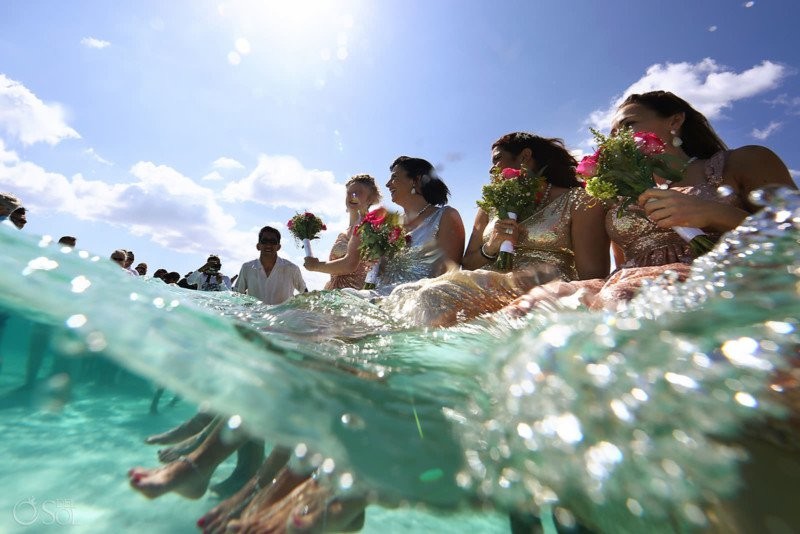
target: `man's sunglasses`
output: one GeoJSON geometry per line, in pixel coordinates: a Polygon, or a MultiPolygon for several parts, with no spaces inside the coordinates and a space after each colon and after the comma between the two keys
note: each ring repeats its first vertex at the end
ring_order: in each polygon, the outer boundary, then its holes
{"type": "Polygon", "coordinates": [[[272,238],[264,238],[266,239],[261,239],[259,240],[259,244],[277,245],[280,242],[276,239],[272,238]]]}

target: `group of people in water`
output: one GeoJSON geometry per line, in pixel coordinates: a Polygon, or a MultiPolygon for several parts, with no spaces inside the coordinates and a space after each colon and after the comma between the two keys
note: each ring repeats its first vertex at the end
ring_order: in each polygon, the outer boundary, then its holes
{"type": "MultiPolygon", "coordinates": [[[[621,209],[619,202],[602,202],[589,196],[576,173],[577,162],[560,140],[518,131],[501,136],[491,146],[491,164],[496,168],[527,169],[545,176],[547,187],[533,214],[523,220],[499,219],[479,208],[468,241],[460,213],[448,205],[449,188],[425,159],[402,156],[391,163],[388,187],[392,202],[401,208],[409,245],[395,256],[382,259],[375,291],[388,307],[396,299],[414,297],[417,322],[425,326],[445,326],[502,310],[520,317],[566,296],[590,309],[616,310],[633,297],[643,282],[669,271],[677,273],[676,281],[684,280],[695,257],[688,243],[671,229],[678,226],[699,228],[715,240],[759,209],[750,199],[751,192],[772,184],[797,189],[785,164],[770,150],[760,145],[729,149],[702,115],[687,102],[666,90],[630,95],[618,108],[611,131],[623,128],[654,133],[661,138],[684,179],[675,183],[663,183],[621,209]],[[504,240],[515,244],[514,270],[508,273],[498,270],[495,263],[504,240]],[[616,268],[611,272],[610,249],[616,268]]],[[[205,532],[326,531],[356,531],[363,525],[367,493],[337,495],[316,483],[312,472],[299,472],[288,467],[294,443],[279,444],[263,461],[263,443],[242,433],[231,432],[225,414],[198,413],[194,418],[165,433],[148,438],[148,443],[172,445],[158,452],[164,466],[152,469],[134,468],[129,471],[130,486],[151,499],[172,491],[193,499],[205,494],[215,468],[237,449],[240,457],[233,475],[214,489],[227,498],[197,522],[205,532]]],[[[382,200],[375,178],[359,173],[346,182],[346,204],[350,217],[348,228],[337,236],[328,261],[306,257],[305,269],[331,275],[325,290],[361,290],[370,264],[359,255],[360,236],[356,230],[367,212],[382,200]]]]}

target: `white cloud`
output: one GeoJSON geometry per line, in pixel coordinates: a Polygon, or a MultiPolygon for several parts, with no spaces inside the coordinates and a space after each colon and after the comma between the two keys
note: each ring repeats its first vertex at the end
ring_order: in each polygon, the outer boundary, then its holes
{"type": "Polygon", "coordinates": [[[234,51],[230,51],[227,56],[227,59],[230,64],[235,66],[240,64],[242,59],[241,55],[234,51]]]}
{"type": "Polygon", "coordinates": [[[32,92],[19,82],[0,74],[0,127],[26,145],[44,141],[51,145],[55,145],[64,139],[81,137],[76,131],[67,125],[63,108],[58,103],[46,103],[41,100],[32,92]]]}
{"type": "Polygon", "coordinates": [[[212,172],[205,175],[200,179],[203,181],[221,181],[225,179],[218,171],[212,171],[212,172]]]}
{"type": "Polygon", "coordinates": [[[318,214],[339,215],[344,209],[339,199],[344,198],[345,186],[336,182],[332,172],[313,169],[305,169],[297,159],[291,156],[269,156],[263,154],[259,156],[257,167],[247,176],[241,180],[232,182],[221,192],[224,199],[232,202],[239,201],[250,201],[274,207],[284,207],[296,210],[308,210],[318,214]]]}
{"type": "Polygon", "coordinates": [[[800,115],[800,97],[790,97],[785,93],[769,100],[765,100],[765,102],[774,106],[782,106],[786,108],[788,113],[794,115],[800,115]]]}
{"type": "Polygon", "coordinates": [[[103,40],[92,37],[86,37],[81,40],[81,44],[89,48],[100,49],[106,48],[112,44],[108,41],[103,40]]]}
{"type": "Polygon", "coordinates": [[[84,150],[84,154],[85,154],[94,160],[100,163],[111,166],[114,164],[101,156],[92,148],[87,148],[89,149],[84,150]]]}
{"type": "Polygon", "coordinates": [[[630,94],[658,90],[671,91],[687,101],[711,120],[720,117],[725,109],[731,107],[735,101],[751,97],[777,87],[788,74],[787,69],[782,65],[766,60],[744,71],[738,73],[718,64],[713,59],[707,58],[695,64],[685,62],[677,63],[656,64],[649,67],[644,76],[624,90],[623,94],[614,100],[607,109],[593,111],[587,121],[592,127],[603,130],[609,128],[618,105],[630,94]]]}
{"type": "Polygon", "coordinates": [[[245,167],[240,162],[234,159],[226,157],[221,157],[216,160],[212,163],[213,168],[218,169],[242,169],[245,167]]]}
{"type": "Polygon", "coordinates": [[[751,135],[755,138],[763,141],[776,131],[782,126],[782,122],[771,121],[765,128],[761,129],[752,129],[751,135]]]}

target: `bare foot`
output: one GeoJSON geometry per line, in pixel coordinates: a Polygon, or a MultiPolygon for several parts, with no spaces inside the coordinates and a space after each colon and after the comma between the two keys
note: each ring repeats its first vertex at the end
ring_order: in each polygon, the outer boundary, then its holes
{"type": "Polygon", "coordinates": [[[229,521],[226,532],[230,533],[234,532],[239,534],[279,532],[285,532],[287,522],[296,506],[308,503],[316,498],[324,499],[327,494],[327,490],[320,488],[316,481],[309,478],[302,482],[289,493],[276,500],[274,491],[270,496],[271,487],[259,493],[247,507],[238,520],[229,521]]]}
{"type": "Polygon", "coordinates": [[[365,520],[366,499],[362,496],[354,496],[350,497],[335,497],[331,499],[315,498],[308,502],[297,506],[293,510],[285,526],[288,533],[354,532],[362,530],[365,520]]]}
{"type": "Polygon", "coordinates": [[[223,501],[198,520],[197,525],[205,534],[218,534],[224,532],[229,521],[239,518],[242,512],[256,494],[258,490],[258,477],[253,477],[242,489],[231,497],[223,501]]]}
{"type": "Polygon", "coordinates": [[[161,467],[152,469],[136,468],[130,470],[128,474],[130,485],[149,499],[156,498],[168,492],[174,492],[190,499],[198,499],[204,495],[214,468],[202,470],[190,457],[182,457],[177,460],[161,467]]]}
{"type": "Polygon", "coordinates": [[[202,431],[170,447],[158,450],[158,458],[161,463],[168,463],[176,460],[181,457],[189,454],[199,447],[208,436],[213,429],[213,425],[207,425],[202,431]]]}
{"type": "Polygon", "coordinates": [[[178,426],[163,433],[154,435],[145,439],[146,444],[174,444],[191,437],[200,432],[207,426],[211,424],[214,419],[213,415],[205,413],[197,413],[194,417],[178,426]]]}

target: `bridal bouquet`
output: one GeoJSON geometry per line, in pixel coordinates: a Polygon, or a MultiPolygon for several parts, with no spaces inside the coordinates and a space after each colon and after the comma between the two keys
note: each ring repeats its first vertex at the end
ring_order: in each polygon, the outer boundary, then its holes
{"type": "MultiPolygon", "coordinates": [[[[576,169],[576,173],[586,178],[586,193],[600,200],[610,200],[621,198],[620,211],[635,201],[647,189],[658,187],[652,175],[656,174],[669,182],[681,181],[684,174],[673,167],[674,157],[664,153],[665,144],[656,134],[649,132],[634,132],[627,127],[610,136],[606,136],[593,129],[592,132],[598,145],[597,152],[583,158],[576,169]]],[[[704,254],[713,248],[713,241],[700,230],[695,228],[673,227],[673,230],[688,242],[693,253],[698,256],[704,254]]]]}
{"type": "Polygon", "coordinates": [[[287,228],[297,241],[302,241],[306,257],[314,257],[311,249],[310,240],[318,238],[319,231],[327,230],[326,226],[320,218],[310,212],[306,212],[302,214],[297,214],[287,222],[287,228]]]}
{"type": "Polygon", "coordinates": [[[379,208],[368,213],[364,218],[356,230],[360,238],[359,253],[361,258],[366,261],[375,261],[366,278],[364,289],[374,289],[380,265],[379,260],[383,257],[392,257],[407,245],[407,235],[400,221],[400,215],[396,212],[390,212],[383,208],[379,208]]]}
{"type": "MultiPolygon", "coordinates": [[[[520,169],[493,167],[490,173],[490,182],[482,187],[482,198],[476,202],[478,206],[490,215],[495,215],[500,219],[524,220],[534,213],[546,195],[547,189],[547,183],[542,173],[532,173],[524,167],[520,169]]],[[[513,263],[513,244],[509,241],[503,241],[497,263],[498,270],[511,270],[513,263]]]]}

